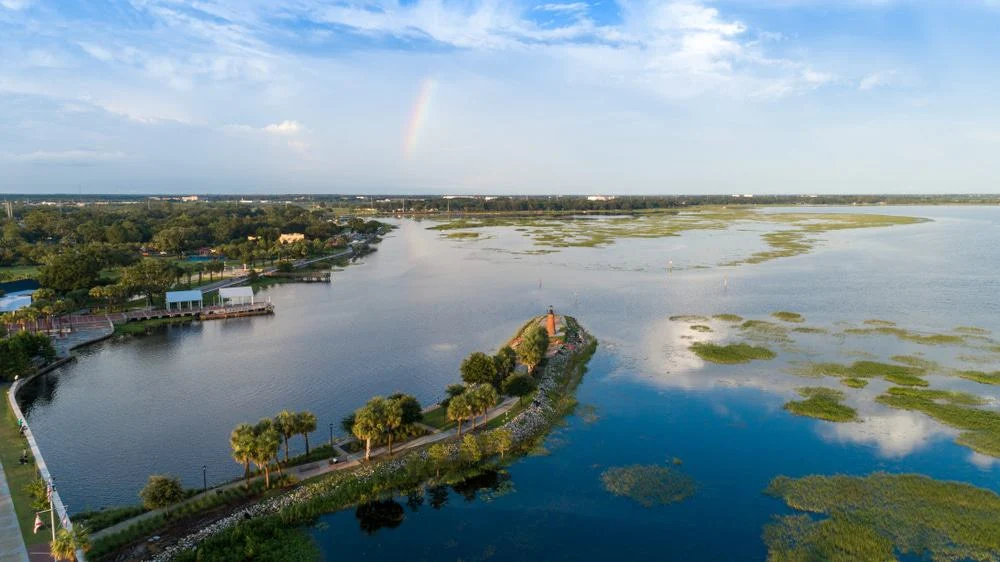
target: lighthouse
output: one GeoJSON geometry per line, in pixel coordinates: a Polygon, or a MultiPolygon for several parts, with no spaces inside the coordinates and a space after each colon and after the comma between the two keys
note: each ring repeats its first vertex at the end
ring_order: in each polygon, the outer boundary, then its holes
{"type": "Polygon", "coordinates": [[[552,306],[550,305],[546,318],[546,327],[549,338],[553,338],[556,334],[556,317],[552,306]]]}

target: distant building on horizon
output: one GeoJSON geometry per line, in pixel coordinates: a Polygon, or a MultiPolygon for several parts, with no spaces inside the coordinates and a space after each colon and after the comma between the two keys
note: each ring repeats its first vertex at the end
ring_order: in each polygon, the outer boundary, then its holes
{"type": "Polygon", "coordinates": [[[594,196],[588,196],[587,199],[589,201],[608,201],[615,200],[616,196],[593,195],[594,196]]]}

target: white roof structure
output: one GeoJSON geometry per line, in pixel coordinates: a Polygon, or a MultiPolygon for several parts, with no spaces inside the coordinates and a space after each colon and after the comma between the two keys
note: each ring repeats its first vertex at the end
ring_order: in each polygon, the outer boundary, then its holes
{"type": "Polygon", "coordinates": [[[243,287],[232,287],[219,289],[219,294],[220,298],[223,302],[227,301],[252,302],[254,297],[254,293],[252,287],[245,286],[243,287]]]}
{"type": "Polygon", "coordinates": [[[175,303],[203,302],[203,293],[199,290],[189,290],[187,291],[172,291],[166,293],[166,302],[168,306],[175,303]]]}

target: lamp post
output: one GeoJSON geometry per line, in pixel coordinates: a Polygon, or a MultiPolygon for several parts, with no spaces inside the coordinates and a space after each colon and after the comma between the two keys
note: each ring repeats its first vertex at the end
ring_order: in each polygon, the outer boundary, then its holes
{"type": "Polygon", "coordinates": [[[203,492],[207,492],[207,465],[203,465],[202,467],[203,475],[203,492]]]}
{"type": "Polygon", "coordinates": [[[329,426],[330,436],[330,443],[331,455],[334,449],[333,446],[333,432],[334,424],[330,422],[329,426]]]}

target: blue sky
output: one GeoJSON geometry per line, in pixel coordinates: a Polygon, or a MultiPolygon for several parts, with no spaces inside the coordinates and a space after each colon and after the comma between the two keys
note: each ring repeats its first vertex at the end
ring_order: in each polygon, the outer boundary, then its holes
{"type": "Polygon", "coordinates": [[[729,193],[1000,192],[1000,61],[1000,0],[683,0],[635,1],[379,0],[357,1],[180,0],[83,1],[0,0],[0,192],[216,192],[729,193]]]}

